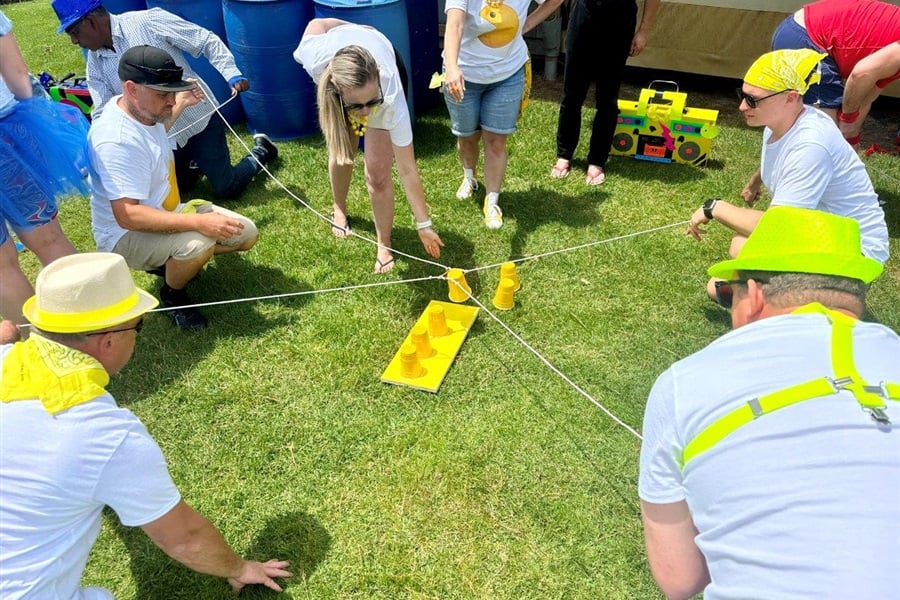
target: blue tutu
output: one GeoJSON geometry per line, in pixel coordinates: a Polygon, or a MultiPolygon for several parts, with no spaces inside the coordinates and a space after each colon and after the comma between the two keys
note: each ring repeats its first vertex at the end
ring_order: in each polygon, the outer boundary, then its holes
{"type": "Polygon", "coordinates": [[[0,216],[14,228],[28,231],[51,220],[58,212],[57,201],[67,195],[85,195],[90,191],[86,178],[88,171],[87,144],[88,123],[79,110],[74,107],[51,101],[44,98],[35,97],[18,103],[10,113],[0,119],[0,216]]]}

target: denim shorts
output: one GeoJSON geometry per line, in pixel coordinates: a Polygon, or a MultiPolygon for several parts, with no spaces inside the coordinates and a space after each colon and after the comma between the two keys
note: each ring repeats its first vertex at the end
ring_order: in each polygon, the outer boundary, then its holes
{"type": "MultiPolygon", "coordinates": [[[[811,86],[804,96],[804,103],[832,109],[841,107],[844,87],[836,64],[832,57],[828,56],[820,62],[821,78],[819,83],[811,86]]],[[[814,44],[809,37],[807,30],[794,20],[792,14],[782,21],[773,35],[772,42],[772,50],[787,49],[809,49],[819,52],[827,52],[814,44]]]]}
{"type": "Polygon", "coordinates": [[[524,89],[525,76],[524,66],[505,80],[488,84],[465,82],[465,93],[462,101],[458,102],[450,98],[448,90],[443,90],[451,121],[451,129],[454,135],[460,137],[468,137],[481,130],[504,135],[514,134],[524,89]]]}

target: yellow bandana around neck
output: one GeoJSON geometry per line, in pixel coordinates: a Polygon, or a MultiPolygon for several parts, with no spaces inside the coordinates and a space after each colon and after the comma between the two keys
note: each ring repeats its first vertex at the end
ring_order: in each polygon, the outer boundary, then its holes
{"type": "Polygon", "coordinates": [[[775,92],[787,90],[795,90],[803,94],[807,92],[810,86],[818,82],[822,76],[818,69],[819,62],[828,55],[808,49],[788,49],[769,52],[759,57],[751,66],[744,77],[744,81],[751,85],[775,92]]]}
{"type": "Polygon", "coordinates": [[[109,382],[109,375],[97,360],[82,352],[44,338],[37,334],[32,334],[26,341],[16,343],[3,360],[0,384],[0,401],[7,402],[38,399],[51,415],[106,394],[105,387],[109,382]]]}

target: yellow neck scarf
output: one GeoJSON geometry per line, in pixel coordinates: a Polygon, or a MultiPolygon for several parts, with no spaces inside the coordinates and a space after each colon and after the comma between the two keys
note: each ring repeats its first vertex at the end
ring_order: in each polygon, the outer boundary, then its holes
{"type": "Polygon", "coordinates": [[[106,393],[105,387],[109,382],[109,375],[99,362],[91,356],[74,349],[46,339],[34,333],[26,341],[17,343],[5,356],[2,366],[2,379],[0,383],[0,401],[7,402],[38,399],[50,414],[55,414],[82,403],[86,402],[106,393]]]}

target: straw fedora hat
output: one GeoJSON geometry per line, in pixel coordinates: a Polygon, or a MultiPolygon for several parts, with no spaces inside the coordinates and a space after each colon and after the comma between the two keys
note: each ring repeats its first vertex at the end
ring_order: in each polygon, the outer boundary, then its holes
{"type": "Polygon", "coordinates": [[[856,279],[868,284],[875,280],[883,271],[883,264],[862,254],[860,228],[857,220],[816,210],[782,206],[775,206],[766,211],[736,257],[716,264],[709,268],[708,274],[713,277],[733,280],[738,271],[763,271],[829,275],[856,279]]]}
{"type": "Polygon", "coordinates": [[[23,314],[35,328],[54,333],[78,333],[100,330],[126,322],[142,315],[158,305],[158,300],[148,293],[136,287],[123,257],[112,253],[83,253],[62,257],[49,264],[39,273],[36,283],[36,294],[24,303],[23,314]]]}

